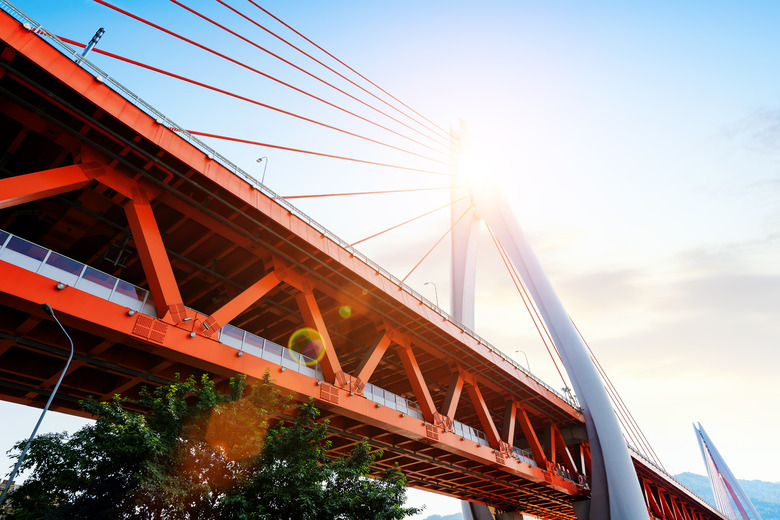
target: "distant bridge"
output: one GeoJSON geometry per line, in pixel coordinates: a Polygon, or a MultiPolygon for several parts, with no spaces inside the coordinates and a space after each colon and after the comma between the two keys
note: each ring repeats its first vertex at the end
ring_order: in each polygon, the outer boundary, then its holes
{"type": "MultiPolygon", "coordinates": [[[[52,408],[78,415],[77,401],[88,396],[136,395],[142,386],[169,382],[175,375],[206,372],[219,381],[241,372],[257,379],[268,369],[279,386],[302,399],[314,397],[331,424],[332,455],[343,453],[362,437],[386,453],[379,466],[399,464],[413,487],[547,518],[574,519],[572,503],[590,496],[590,454],[582,413],[576,406],[424,298],[152,109],[20,14],[0,13],[0,399],[41,407],[49,395],[67,356],[59,331],[39,307],[47,301],[73,335],[77,353],[52,408]],[[304,328],[316,331],[325,347],[321,359],[286,348],[292,334],[304,328]]],[[[633,459],[650,517],[669,520],[723,519],[719,513],[638,454],[633,459]]]]}

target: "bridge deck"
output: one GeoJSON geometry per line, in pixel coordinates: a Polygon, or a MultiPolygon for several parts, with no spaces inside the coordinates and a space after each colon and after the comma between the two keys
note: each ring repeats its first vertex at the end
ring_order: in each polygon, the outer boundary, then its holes
{"type": "MultiPolygon", "coordinates": [[[[587,497],[588,454],[581,413],[559,395],[435,307],[262,186],[241,175],[235,167],[109,83],[108,78],[3,14],[0,22],[0,238],[0,399],[41,407],[56,380],[66,354],[60,334],[38,305],[48,301],[73,336],[77,356],[54,402],[54,409],[78,414],[77,400],[91,395],[104,399],[116,393],[132,396],[143,387],[206,371],[220,382],[239,372],[258,378],[268,369],[278,385],[303,399],[313,396],[330,420],[334,455],[365,437],[386,452],[381,464],[400,463],[412,486],[553,518],[573,518],[572,501],[587,497]],[[321,360],[297,356],[285,348],[293,334],[304,328],[317,330],[326,349],[321,360]]],[[[711,509],[638,458],[635,462],[647,494],[649,510],[660,518],[718,518],[711,509]]]]}

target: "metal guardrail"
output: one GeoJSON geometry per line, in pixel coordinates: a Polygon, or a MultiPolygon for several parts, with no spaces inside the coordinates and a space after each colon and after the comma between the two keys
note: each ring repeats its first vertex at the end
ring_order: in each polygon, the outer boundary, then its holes
{"type": "MultiPolygon", "coordinates": [[[[57,284],[58,290],[69,286],[127,308],[156,318],[157,314],[149,291],[5,231],[0,230],[0,261],[7,262],[50,279],[57,284]]],[[[234,326],[228,324],[220,328],[217,340],[222,344],[235,349],[241,356],[245,353],[270,361],[286,369],[290,369],[321,381],[325,380],[321,366],[316,360],[299,353],[293,353],[286,347],[234,326]]],[[[363,396],[379,405],[386,406],[423,421],[423,414],[418,403],[372,384],[366,384],[363,396]]],[[[484,446],[489,446],[486,433],[457,421],[453,421],[455,433],[484,446]]],[[[530,454],[524,454],[530,464],[536,465],[530,454]]]]}
{"type": "Polygon", "coordinates": [[[134,285],[48,249],[4,231],[0,230],[0,260],[13,264],[57,282],[58,289],[70,286],[120,305],[134,311],[157,317],[155,307],[149,291],[134,285]]]}
{"type": "Polygon", "coordinates": [[[12,4],[6,0],[0,0],[0,7],[27,29],[37,34],[64,55],[92,74],[97,80],[103,83],[155,120],[204,153],[209,159],[214,160],[272,199],[281,206],[361,261],[424,304],[443,318],[484,345],[503,360],[533,379],[543,387],[572,406],[581,411],[575,396],[560,393],[470,329],[382,267],[284,199],[232,162],[173,122],[142,99],[76,51],[12,4]]]}

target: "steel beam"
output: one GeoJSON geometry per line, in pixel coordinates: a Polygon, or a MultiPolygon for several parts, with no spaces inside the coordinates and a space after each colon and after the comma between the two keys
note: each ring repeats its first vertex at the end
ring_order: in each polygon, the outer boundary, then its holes
{"type": "Polygon", "coordinates": [[[164,319],[170,316],[176,324],[185,317],[182,298],[161,236],[150,204],[143,191],[138,189],[134,199],[129,201],[125,205],[125,211],[131,231],[155,305],[159,317],[164,319]]]}
{"type": "Polygon", "coordinates": [[[6,178],[0,180],[0,209],[57,195],[85,187],[91,180],[84,172],[80,165],[72,165],[6,178]]]}
{"type": "Polygon", "coordinates": [[[321,338],[324,354],[320,363],[325,377],[328,382],[333,383],[345,384],[347,381],[340,381],[344,376],[339,360],[313,292],[307,291],[297,293],[296,298],[300,312],[303,317],[305,326],[318,332],[321,338]]]}
{"type": "Polygon", "coordinates": [[[420,405],[424,419],[429,422],[434,422],[434,417],[437,412],[418,363],[415,357],[410,344],[403,345],[398,348],[398,354],[410,383],[418,403],[420,405]]]}
{"type": "Polygon", "coordinates": [[[224,325],[228,323],[239,315],[282,282],[279,277],[273,270],[214,312],[206,322],[209,328],[204,331],[204,335],[210,335],[214,333],[224,325]]]}

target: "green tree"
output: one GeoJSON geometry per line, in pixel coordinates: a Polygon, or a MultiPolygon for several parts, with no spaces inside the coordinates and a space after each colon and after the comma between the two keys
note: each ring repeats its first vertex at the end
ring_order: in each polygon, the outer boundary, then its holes
{"type": "Polygon", "coordinates": [[[369,479],[372,462],[383,455],[381,451],[372,453],[366,440],[355,445],[348,456],[330,460],[326,455],[331,443],[326,440],[328,433],[327,422],[316,422],[319,412],[310,401],[301,407],[296,419],[291,425],[281,424],[270,431],[254,474],[225,498],[225,518],[283,520],[398,520],[422,510],[415,508],[404,508],[406,479],[397,467],[392,467],[369,479]]]}
{"type": "MultiPolygon", "coordinates": [[[[97,418],[95,422],[72,434],[44,434],[34,440],[21,470],[30,473],[25,483],[10,496],[14,509],[11,518],[18,520],[101,519],[283,519],[399,519],[418,510],[404,507],[405,479],[397,467],[368,478],[372,464],[381,453],[372,453],[366,441],[356,444],[349,456],[328,460],[327,423],[315,421],[319,413],[311,402],[300,407],[292,425],[281,423],[268,432],[269,425],[284,409],[290,410],[290,398],[280,393],[267,375],[257,384],[247,388],[243,377],[231,379],[228,393],[220,393],[205,375],[197,382],[193,377],[141,393],[137,401],[116,397],[109,402],[81,401],[83,409],[97,418]]],[[[14,447],[19,452],[22,441],[14,447]]]]}

